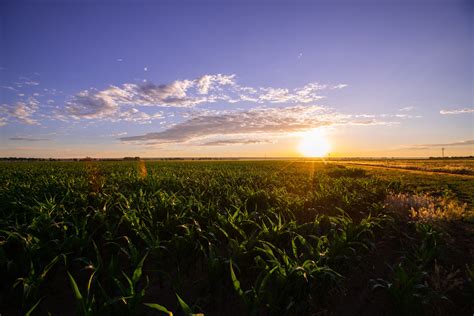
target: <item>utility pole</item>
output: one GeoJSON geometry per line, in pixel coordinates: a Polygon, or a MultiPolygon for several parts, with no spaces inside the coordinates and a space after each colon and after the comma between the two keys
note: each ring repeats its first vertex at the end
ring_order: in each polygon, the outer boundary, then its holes
{"type": "Polygon", "coordinates": [[[444,154],[445,148],[444,147],[440,149],[442,149],[442,158],[444,158],[444,154]]]}

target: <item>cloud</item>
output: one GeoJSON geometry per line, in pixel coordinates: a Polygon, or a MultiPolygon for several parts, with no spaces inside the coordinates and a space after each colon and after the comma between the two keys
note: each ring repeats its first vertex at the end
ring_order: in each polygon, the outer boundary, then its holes
{"type": "Polygon", "coordinates": [[[67,100],[66,112],[74,118],[95,119],[101,119],[119,114],[122,106],[148,106],[184,108],[192,108],[198,105],[214,103],[220,101],[230,103],[244,102],[261,103],[310,103],[324,98],[318,92],[328,87],[317,83],[310,83],[300,88],[293,89],[266,87],[250,87],[239,85],[236,81],[235,75],[227,75],[217,74],[215,75],[206,75],[190,80],[177,80],[167,84],[156,84],[146,81],[142,83],[126,83],[119,86],[110,86],[104,90],[91,89],[82,91],[67,100]]]}
{"type": "Polygon", "coordinates": [[[463,109],[447,110],[442,110],[441,109],[440,114],[447,115],[461,114],[470,113],[474,113],[474,109],[470,108],[461,108],[463,109]]]}
{"type": "Polygon", "coordinates": [[[72,117],[89,119],[102,118],[111,115],[118,111],[119,107],[117,101],[123,98],[121,89],[112,86],[109,88],[102,91],[86,90],[82,91],[76,95],[70,100],[66,102],[66,110],[72,117]]]}
{"type": "Polygon", "coordinates": [[[370,119],[360,119],[351,115],[346,115],[331,111],[321,106],[309,105],[299,105],[276,108],[268,108],[264,107],[256,108],[250,110],[198,116],[172,126],[162,131],[158,132],[119,138],[125,142],[133,141],[140,142],[169,143],[181,143],[205,139],[210,137],[259,135],[259,138],[278,135],[283,136],[325,126],[340,125],[371,125],[388,124],[392,122],[381,122],[374,118],[370,119]]]}
{"type": "Polygon", "coordinates": [[[195,117],[181,123],[179,123],[161,132],[153,133],[137,136],[133,136],[121,138],[122,141],[147,141],[152,140],[156,142],[173,142],[177,143],[184,142],[194,139],[217,135],[233,135],[253,133],[280,133],[307,129],[313,126],[319,126],[328,125],[321,121],[315,121],[309,122],[308,116],[318,113],[322,113],[323,109],[317,106],[311,107],[307,107],[295,106],[297,107],[277,108],[258,108],[245,111],[227,113],[216,115],[207,115],[195,117]]]}
{"type": "Polygon", "coordinates": [[[32,86],[36,86],[39,85],[39,82],[32,80],[25,80],[23,83],[23,84],[32,86]]]}
{"type": "Polygon", "coordinates": [[[101,137],[117,137],[124,136],[128,134],[128,132],[116,132],[118,133],[114,133],[101,135],[101,137]]]}
{"type": "Polygon", "coordinates": [[[17,87],[21,87],[25,85],[30,86],[36,86],[40,84],[39,82],[28,77],[22,76],[19,77],[19,82],[17,82],[15,83],[17,87]]]}
{"type": "MultiPolygon", "coordinates": [[[[67,113],[76,119],[97,119],[115,122],[122,121],[144,123],[149,123],[153,120],[162,118],[162,113],[160,112],[150,115],[135,108],[122,109],[121,105],[130,104],[134,97],[134,91],[129,87],[121,88],[114,86],[110,86],[109,88],[101,91],[89,90],[82,91],[67,102],[66,109],[67,113]]],[[[142,90],[153,89],[149,86],[141,86],[142,90]]],[[[140,100],[141,104],[146,103],[146,100],[140,100]]],[[[58,112],[58,116],[64,118],[62,114],[58,112]]],[[[143,92],[147,94],[152,92],[143,92]]]]}
{"type": "Polygon", "coordinates": [[[447,147],[451,147],[470,146],[474,146],[474,140],[466,140],[464,141],[460,141],[448,143],[443,143],[425,144],[415,145],[411,145],[408,149],[425,149],[430,148],[447,147]]]}
{"type": "Polygon", "coordinates": [[[178,80],[169,84],[163,85],[157,85],[147,82],[140,84],[134,84],[128,83],[121,86],[111,86],[103,90],[99,90],[91,89],[82,91],[71,98],[67,103],[66,112],[75,118],[98,119],[109,117],[114,114],[119,114],[120,106],[151,106],[174,107],[192,107],[207,100],[206,98],[192,97],[188,96],[188,90],[194,85],[194,81],[184,80],[178,80]]]}
{"type": "Polygon", "coordinates": [[[50,139],[44,138],[40,138],[22,137],[12,137],[8,139],[10,140],[17,141],[37,142],[40,141],[50,141],[50,139]]]}
{"type": "Polygon", "coordinates": [[[151,115],[144,112],[142,112],[135,108],[131,108],[131,109],[124,111],[119,114],[117,118],[112,118],[111,121],[118,121],[135,122],[141,124],[148,124],[157,119],[162,119],[163,117],[162,113],[160,112],[151,115]]]}
{"type": "Polygon", "coordinates": [[[342,89],[348,86],[348,84],[338,84],[336,85],[335,85],[331,88],[334,89],[342,89]]]}
{"type": "Polygon", "coordinates": [[[1,88],[6,89],[8,90],[17,92],[18,90],[11,86],[0,86],[1,88]]]}
{"type": "Polygon", "coordinates": [[[198,89],[199,94],[208,94],[210,89],[211,89],[224,86],[235,86],[235,75],[226,75],[219,74],[215,75],[206,75],[202,76],[196,80],[196,84],[198,89]]]}
{"type": "Polygon", "coordinates": [[[180,107],[191,107],[202,102],[200,98],[192,97],[188,95],[188,90],[194,85],[193,81],[187,80],[178,80],[168,84],[162,85],[158,85],[148,82],[141,84],[124,84],[123,89],[124,93],[130,98],[120,103],[127,103],[132,105],[151,106],[180,107]]]}
{"type": "Polygon", "coordinates": [[[200,144],[200,146],[218,146],[237,145],[259,144],[261,143],[272,143],[272,141],[264,139],[226,139],[222,140],[218,140],[210,141],[200,144]]]}
{"type": "Polygon", "coordinates": [[[416,118],[420,118],[423,116],[417,115],[401,114],[396,114],[392,115],[393,117],[400,118],[411,119],[416,118]]]}
{"type": "Polygon", "coordinates": [[[39,125],[38,121],[32,117],[39,108],[39,102],[35,98],[31,97],[24,101],[19,101],[12,105],[2,104],[0,107],[0,111],[4,116],[2,120],[4,126],[8,120],[8,118],[12,118],[17,120],[24,124],[31,125],[39,125]]]}
{"type": "Polygon", "coordinates": [[[293,89],[291,92],[289,89],[277,88],[260,88],[260,92],[264,92],[258,95],[258,99],[261,103],[265,102],[276,103],[307,103],[319,100],[325,97],[318,95],[318,91],[326,88],[326,85],[321,85],[317,83],[310,83],[301,88],[293,89]]]}
{"type": "Polygon", "coordinates": [[[405,107],[398,109],[398,111],[404,112],[408,112],[414,110],[414,106],[409,106],[405,107]]]}

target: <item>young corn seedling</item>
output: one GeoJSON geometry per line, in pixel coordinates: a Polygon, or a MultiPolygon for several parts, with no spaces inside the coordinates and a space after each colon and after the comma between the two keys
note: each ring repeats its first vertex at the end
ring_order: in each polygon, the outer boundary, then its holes
{"type": "Polygon", "coordinates": [[[90,316],[95,315],[97,307],[95,297],[92,290],[92,285],[95,273],[95,271],[91,274],[88,280],[84,295],[80,290],[76,281],[69,271],[67,273],[69,278],[71,287],[73,291],[74,296],[78,304],[78,314],[86,316],[90,316]]]}

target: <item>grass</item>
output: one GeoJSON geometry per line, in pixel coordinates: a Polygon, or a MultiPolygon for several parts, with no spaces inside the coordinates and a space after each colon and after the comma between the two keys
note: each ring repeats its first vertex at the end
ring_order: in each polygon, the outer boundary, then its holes
{"type": "MultiPolygon", "coordinates": [[[[467,314],[473,308],[464,293],[472,287],[471,257],[455,260],[457,248],[451,245],[459,237],[439,222],[463,227],[468,233],[472,227],[465,219],[468,208],[453,208],[457,217],[433,216],[426,220],[410,215],[410,208],[394,207],[393,196],[406,195],[427,194],[440,205],[457,205],[467,199],[471,208],[467,184],[452,184],[460,190],[436,191],[436,187],[446,181],[440,177],[402,180],[400,172],[392,170],[386,172],[311,161],[283,161],[141,162],[5,162],[0,165],[0,242],[0,310],[9,315],[25,314],[134,315],[154,314],[271,315],[354,314],[354,305],[343,311],[339,308],[351,299],[357,286],[364,287],[366,298],[377,298],[379,305],[378,313],[398,312],[397,307],[408,313],[446,313],[467,314]],[[390,250],[383,259],[377,259],[383,248],[390,250]],[[447,284],[439,281],[449,275],[447,284]]],[[[370,310],[360,300],[357,305],[363,314],[370,310]]],[[[427,213],[425,209],[415,208],[412,212],[427,213]]]]}

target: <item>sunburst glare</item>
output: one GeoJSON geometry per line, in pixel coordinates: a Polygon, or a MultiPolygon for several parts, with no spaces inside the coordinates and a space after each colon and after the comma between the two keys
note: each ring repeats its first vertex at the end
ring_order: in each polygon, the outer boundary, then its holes
{"type": "Polygon", "coordinates": [[[306,157],[323,157],[329,153],[331,147],[329,141],[321,130],[316,129],[311,131],[304,134],[301,139],[298,145],[298,149],[301,154],[306,157]]]}

